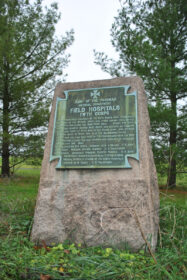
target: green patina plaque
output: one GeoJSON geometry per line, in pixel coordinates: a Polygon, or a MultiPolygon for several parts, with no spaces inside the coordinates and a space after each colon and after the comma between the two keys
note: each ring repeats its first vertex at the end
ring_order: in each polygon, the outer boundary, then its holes
{"type": "Polygon", "coordinates": [[[136,92],[126,94],[130,86],[120,86],[118,87],[111,87],[73,90],[65,91],[66,99],[57,98],[56,110],[55,115],[50,161],[55,159],[59,159],[56,169],[73,168],[131,168],[128,160],[128,156],[139,160],[138,145],[138,131],[137,108],[137,97],[136,92]]]}

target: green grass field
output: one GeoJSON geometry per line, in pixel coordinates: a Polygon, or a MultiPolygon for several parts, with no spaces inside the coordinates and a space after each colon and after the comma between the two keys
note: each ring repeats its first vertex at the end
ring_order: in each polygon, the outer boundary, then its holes
{"type": "Polygon", "coordinates": [[[80,244],[70,244],[68,241],[63,244],[59,244],[49,248],[44,242],[42,246],[37,246],[29,241],[32,225],[34,210],[38,187],[40,170],[31,166],[21,166],[16,173],[11,179],[0,179],[0,280],[7,280],[38,279],[42,280],[57,279],[73,280],[78,279],[86,280],[101,279],[121,280],[136,279],[142,280],[143,279],[155,280],[162,279],[178,280],[187,279],[187,206],[185,193],[167,193],[162,191],[160,213],[160,228],[158,238],[158,245],[155,253],[156,263],[153,258],[146,249],[136,253],[131,253],[127,250],[119,250],[115,248],[107,248],[97,247],[85,248],[80,244]]]}
{"type": "MultiPolygon", "coordinates": [[[[177,181],[176,179],[177,183],[176,181],[177,189],[180,190],[186,190],[187,192],[187,173],[181,173],[177,175],[177,181]]],[[[167,183],[167,179],[166,175],[164,176],[160,176],[162,175],[158,174],[158,180],[159,186],[161,186],[166,187],[167,183]]]]}

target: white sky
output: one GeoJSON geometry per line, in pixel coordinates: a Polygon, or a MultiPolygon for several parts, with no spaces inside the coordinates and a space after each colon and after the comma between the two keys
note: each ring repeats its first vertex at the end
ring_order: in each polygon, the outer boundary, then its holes
{"type": "MultiPolygon", "coordinates": [[[[109,55],[109,57],[114,58],[118,56],[111,44],[110,30],[118,9],[120,8],[120,4],[119,0],[57,0],[54,2],[58,2],[59,11],[61,12],[61,19],[58,24],[56,30],[57,34],[63,34],[70,29],[74,29],[75,33],[75,40],[72,46],[66,51],[71,54],[69,66],[66,70],[68,75],[66,82],[84,81],[89,80],[105,79],[110,78],[109,74],[103,72],[100,67],[94,64],[93,48],[97,51],[102,51],[109,55]]],[[[45,5],[49,6],[55,0],[44,0],[45,5]]]]}

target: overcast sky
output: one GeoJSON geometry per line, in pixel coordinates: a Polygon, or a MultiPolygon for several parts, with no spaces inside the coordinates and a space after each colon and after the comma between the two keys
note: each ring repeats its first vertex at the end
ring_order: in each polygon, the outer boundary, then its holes
{"type": "MultiPolygon", "coordinates": [[[[69,82],[110,78],[109,74],[102,72],[100,67],[94,64],[93,48],[99,51],[103,51],[111,57],[113,58],[117,57],[116,53],[111,44],[110,29],[119,8],[120,8],[120,4],[119,0],[57,0],[54,2],[58,2],[59,10],[61,13],[61,19],[58,24],[56,29],[58,34],[63,34],[67,31],[73,28],[75,32],[75,40],[72,46],[67,50],[71,55],[69,67],[66,70],[68,76],[66,81],[69,82]]],[[[45,5],[49,6],[55,0],[44,0],[45,5]]]]}

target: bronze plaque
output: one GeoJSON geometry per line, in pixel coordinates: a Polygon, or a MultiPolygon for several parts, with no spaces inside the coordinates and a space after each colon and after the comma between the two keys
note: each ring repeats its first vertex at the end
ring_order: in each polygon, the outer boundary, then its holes
{"type": "Polygon", "coordinates": [[[137,97],[136,92],[130,93],[126,93],[131,86],[127,86],[110,87],[74,90],[65,91],[66,99],[57,98],[56,108],[51,149],[50,161],[58,158],[59,161],[56,167],[60,169],[72,168],[131,168],[128,161],[128,157],[132,157],[139,160],[138,145],[138,131],[137,108],[137,97]]]}

